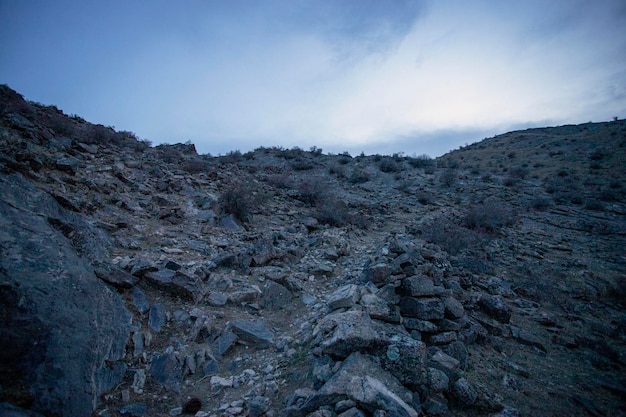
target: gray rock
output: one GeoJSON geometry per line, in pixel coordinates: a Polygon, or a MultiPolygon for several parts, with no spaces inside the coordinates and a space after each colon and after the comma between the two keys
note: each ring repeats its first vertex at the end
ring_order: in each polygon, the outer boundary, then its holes
{"type": "Polygon", "coordinates": [[[365,269],[362,276],[362,280],[365,282],[370,282],[374,283],[377,287],[381,287],[388,283],[393,281],[390,269],[388,265],[383,263],[380,263],[373,266],[371,266],[365,269]]]}
{"type": "Polygon", "coordinates": [[[337,415],[337,417],[366,417],[365,413],[357,408],[353,407],[337,415]]]}
{"type": "Polygon", "coordinates": [[[437,325],[429,321],[425,320],[420,320],[415,318],[411,318],[405,317],[402,322],[405,328],[412,330],[417,330],[421,332],[428,333],[435,333],[439,331],[437,325]]]}
{"type": "Polygon", "coordinates": [[[142,417],[146,415],[147,411],[147,407],[145,403],[134,403],[122,407],[119,411],[121,416],[142,417]]]}
{"type": "Polygon", "coordinates": [[[343,308],[349,308],[355,305],[359,300],[360,295],[358,286],[353,284],[348,284],[341,287],[334,292],[328,297],[327,302],[329,309],[332,310],[343,308]]]}
{"type": "Polygon", "coordinates": [[[372,319],[376,319],[384,321],[391,322],[395,321],[395,315],[392,313],[396,312],[390,308],[389,304],[382,299],[376,295],[367,293],[362,295],[360,303],[372,319]]]}
{"type": "Polygon", "coordinates": [[[511,308],[500,296],[482,295],[478,303],[482,310],[490,316],[500,322],[505,324],[509,323],[511,315],[511,308]]]}
{"type": "Polygon", "coordinates": [[[456,332],[450,331],[446,332],[444,332],[432,335],[428,338],[428,340],[431,344],[436,345],[444,345],[452,342],[457,340],[457,336],[456,332]]]}
{"type": "Polygon", "coordinates": [[[180,393],[182,378],[182,365],[175,355],[169,351],[153,359],[150,368],[150,374],[155,381],[164,387],[176,393],[180,393]]]}
{"type": "Polygon", "coordinates": [[[150,304],[146,295],[142,290],[137,287],[133,287],[131,294],[132,301],[135,307],[139,312],[143,314],[147,312],[150,308],[150,304]]]}
{"type": "Polygon", "coordinates": [[[371,413],[378,409],[382,409],[400,417],[417,417],[417,413],[411,405],[415,400],[410,392],[405,388],[390,374],[382,370],[368,357],[359,353],[353,353],[343,362],[341,367],[333,377],[326,382],[318,392],[307,401],[303,407],[304,412],[310,412],[319,408],[324,405],[330,405],[348,399],[354,401],[363,409],[371,413]]]}
{"type": "Polygon", "coordinates": [[[107,283],[120,288],[130,288],[134,286],[139,280],[138,278],[130,274],[125,271],[108,264],[99,264],[95,266],[94,271],[97,277],[107,283]]]}
{"type": "Polygon", "coordinates": [[[465,313],[463,305],[457,300],[453,297],[449,296],[444,301],[444,307],[445,317],[452,320],[459,319],[463,317],[465,313]]]}
{"type": "Polygon", "coordinates": [[[442,300],[438,298],[425,298],[403,297],[400,302],[400,311],[403,316],[411,317],[423,320],[427,320],[440,319],[444,318],[444,305],[442,300]]]}
{"type": "Polygon", "coordinates": [[[314,329],[313,336],[315,337],[322,352],[336,358],[343,359],[353,352],[360,351],[365,351],[375,346],[381,340],[374,329],[369,315],[362,311],[347,311],[347,312],[332,314],[325,316],[314,329]]]}
{"type": "Polygon", "coordinates": [[[460,365],[460,361],[447,354],[442,351],[438,350],[432,356],[430,360],[430,366],[443,371],[449,376],[454,376],[460,365]]]}
{"type": "Polygon", "coordinates": [[[467,379],[463,378],[459,378],[453,385],[452,389],[452,393],[462,406],[471,406],[475,404],[478,398],[478,394],[476,390],[470,383],[467,379]]]}
{"type": "Polygon", "coordinates": [[[98,405],[101,394],[117,385],[125,373],[125,364],[119,360],[125,357],[125,347],[130,331],[130,316],[118,294],[97,278],[88,262],[104,261],[107,257],[108,239],[76,214],[63,209],[51,196],[36,189],[20,175],[3,175],[0,179],[0,279],[1,285],[0,300],[3,310],[3,323],[0,329],[0,361],[6,365],[5,371],[28,377],[14,379],[15,384],[34,398],[33,410],[48,415],[90,415],[98,405]]]}
{"type": "Polygon", "coordinates": [[[428,383],[429,389],[433,392],[440,392],[447,391],[449,387],[449,378],[446,373],[438,369],[430,367],[432,368],[428,368],[428,383]]]}
{"type": "Polygon", "coordinates": [[[222,228],[233,231],[240,231],[244,230],[237,222],[234,216],[232,215],[227,215],[219,220],[218,225],[222,228]]]}
{"type": "Polygon", "coordinates": [[[212,344],[213,350],[218,356],[222,356],[226,354],[236,343],[238,338],[236,334],[231,331],[227,329],[223,332],[220,335],[212,344]]]}
{"type": "Polygon", "coordinates": [[[540,338],[531,333],[526,330],[511,325],[510,327],[512,337],[520,343],[526,345],[536,347],[544,352],[548,352],[547,351],[540,338]]]}
{"type": "Polygon", "coordinates": [[[261,417],[266,414],[270,407],[271,402],[269,397],[264,396],[257,396],[250,398],[246,403],[248,410],[248,417],[261,417]]]}
{"type": "Polygon", "coordinates": [[[257,348],[262,349],[269,347],[274,343],[274,335],[273,333],[263,320],[258,320],[254,321],[250,320],[236,320],[231,323],[230,328],[232,332],[238,336],[238,340],[240,343],[250,345],[257,348]]]}
{"type": "Polygon", "coordinates": [[[270,280],[268,280],[264,286],[260,301],[260,305],[264,308],[270,310],[280,310],[294,303],[293,295],[287,288],[280,284],[270,280]]]}
{"type": "Polygon", "coordinates": [[[144,279],[151,285],[159,289],[181,297],[194,302],[199,302],[206,293],[206,289],[201,279],[198,277],[188,275],[179,270],[175,271],[168,269],[148,272],[144,275],[144,279]]]}
{"type": "Polygon", "coordinates": [[[434,285],[432,279],[424,276],[412,276],[404,279],[400,288],[400,294],[404,296],[413,297],[430,297],[439,295],[443,293],[444,288],[434,285]]]}
{"type": "Polygon", "coordinates": [[[166,317],[165,308],[160,304],[155,304],[150,308],[149,313],[149,327],[155,332],[159,333],[166,322],[166,317]]]}

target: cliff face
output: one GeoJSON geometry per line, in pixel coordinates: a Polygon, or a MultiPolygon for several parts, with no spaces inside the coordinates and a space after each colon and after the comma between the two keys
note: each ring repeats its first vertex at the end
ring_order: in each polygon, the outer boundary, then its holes
{"type": "Polygon", "coordinates": [[[325,155],[319,150],[265,148],[218,157],[197,154],[192,144],[150,146],[133,135],[64,115],[59,109],[27,102],[6,86],[0,89],[0,345],[0,411],[32,416],[26,409],[46,415],[215,415],[285,416],[550,415],[623,414],[625,335],[626,125],[623,121],[514,132],[486,140],[433,160],[425,157],[325,155]]]}

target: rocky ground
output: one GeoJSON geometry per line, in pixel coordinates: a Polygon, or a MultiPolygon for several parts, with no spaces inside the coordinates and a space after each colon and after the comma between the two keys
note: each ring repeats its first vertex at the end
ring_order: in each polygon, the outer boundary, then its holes
{"type": "Polygon", "coordinates": [[[150,146],[133,135],[64,115],[58,108],[26,102],[16,93],[2,86],[0,146],[0,353],[0,410],[2,415],[197,416],[613,416],[626,415],[626,252],[626,121],[512,132],[457,150],[433,161],[429,157],[325,155],[321,150],[263,148],[244,154],[235,151],[224,156],[197,155],[193,144],[150,146]]]}

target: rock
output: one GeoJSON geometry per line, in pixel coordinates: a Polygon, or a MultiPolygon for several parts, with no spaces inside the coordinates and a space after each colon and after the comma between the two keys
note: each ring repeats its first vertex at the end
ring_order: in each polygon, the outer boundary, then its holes
{"type": "Polygon", "coordinates": [[[374,283],[377,287],[381,287],[393,280],[390,269],[388,265],[383,263],[380,263],[373,266],[368,267],[363,271],[362,280],[365,282],[370,282],[374,283]]]}
{"type": "Polygon", "coordinates": [[[166,322],[166,315],[164,307],[160,304],[155,304],[150,308],[149,313],[149,325],[151,329],[155,332],[160,332],[162,328],[166,322]]]}
{"type": "Polygon", "coordinates": [[[500,296],[496,296],[486,295],[483,294],[480,299],[478,303],[482,310],[490,316],[500,322],[505,324],[509,323],[511,315],[511,307],[507,305],[505,301],[500,296]]]}
{"type": "Polygon", "coordinates": [[[428,338],[429,342],[434,345],[444,345],[452,342],[456,340],[457,340],[457,336],[456,332],[450,331],[446,332],[444,332],[432,335],[428,338]]]}
{"type": "Polygon", "coordinates": [[[338,289],[334,292],[328,297],[327,302],[328,306],[331,311],[336,309],[345,308],[349,308],[355,305],[359,300],[360,294],[358,286],[353,284],[348,284],[338,289]]]}
{"type": "Polygon", "coordinates": [[[147,407],[145,403],[134,403],[121,407],[119,411],[121,416],[138,417],[142,417],[146,415],[147,411],[147,407]]]}
{"type": "Polygon", "coordinates": [[[548,352],[547,351],[541,340],[536,336],[529,332],[523,329],[511,325],[510,327],[512,337],[519,342],[526,345],[535,347],[539,349],[544,352],[548,352]]]}
{"type": "Polygon", "coordinates": [[[438,326],[430,321],[411,318],[405,317],[402,322],[405,328],[412,330],[417,330],[421,332],[428,333],[435,333],[439,331],[438,326]]]}
{"type": "Polygon", "coordinates": [[[311,412],[325,405],[335,404],[340,401],[348,399],[354,401],[363,409],[371,413],[378,409],[382,409],[400,417],[418,417],[417,411],[408,403],[413,403],[414,399],[412,393],[405,388],[390,374],[382,370],[368,357],[359,353],[352,353],[342,364],[341,368],[322,387],[319,391],[308,400],[302,408],[306,412],[311,412]]]}
{"type": "Polygon", "coordinates": [[[354,352],[361,351],[365,351],[371,348],[380,341],[378,335],[374,329],[370,318],[364,311],[346,311],[348,312],[338,313],[328,315],[321,319],[317,326],[314,328],[313,335],[315,337],[322,352],[336,358],[342,359],[354,352]]]}
{"type": "Polygon", "coordinates": [[[438,369],[434,368],[428,368],[427,373],[428,371],[428,386],[432,392],[443,392],[448,390],[450,381],[446,373],[438,369]]]}
{"type": "Polygon", "coordinates": [[[236,320],[231,323],[230,328],[231,331],[238,336],[238,342],[249,345],[261,349],[270,347],[274,342],[274,334],[267,326],[264,321],[260,320],[255,321],[247,320],[236,320]]]}
{"type": "Polygon", "coordinates": [[[190,276],[179,270],[175,271],[168,269],[162,269],[162,270],[147,272],[144,278],[149,284],[157,288],[170,293],[173,295],[177,295],[194,302],[198,302],[202,299],[206,292],[203,282],[199,277],[190,276]]]}
{"type": "Polygon", "coordinates": [[[237,222],[234,216],[232,215],[228,215],[220,219],[218,223],[219,227],[236,232],[244,230],[237,222]]]}
{"type": "Polygon", "coordinates": [[[0,329],[0,362],[4,363],[3,372],[25,376],[12,379],[13,387],[3,385],[3,391],[10,389],[22,390],[25,396],[32,399],[32,409],[45,415],[90,415],[99,403],[101,394],[113,388],[121,381],[126,369],[124,362],[125,348],[130,332],[130,315],[119,295],[95,276],[90,262],[102,261],[108,257],[107,248],[111,243],[77,214],[65,210],[49,195],[38,190],[18,174],[0,176],[0,283],[0,303],[3,323],[0,329]]]}
{"type": "Polygon", "coordinates": [[[442,294],[444,290],[442,287],[435,286],[431,278],[423,276],[412,276],[404,279],[399,290],[401,295],[409,297],[430,297],[442,294]]]}
{"type": "Polygon", "coordinates": [[[465,313],[463,305],[457,300],[453,297],[449,296],[444,301],[444,312],[446,317],[452,320],[459,319],[463,317],[465,313]]]}
{"type": "Polygon", "coordinates": [[[400,301],[400,311],[403,316],[416,318],[423,320],[442,319],[444,316],[444,305],[442,300],[438,298],[426,298],[404,297],[400,301]]]}
{"type": "Polygon", "coordinates": [[[237,335],[233,332],[227,329],[223,332],[220,335],[212,344],[213,350],[217,356],[222,356],[224,355],[234,346],[238,339],[237,335]]]}
{"type": "Polygon", "coordinates": [[[96,276],[105,282],[119,288],[130,288],[134,286],[139,280],[138,278],[130,274],[125,271],[108,264],[97,264],[94,269],[96,276]]]}
{"type": "Polygon", "coordinates": [[[449,376],[454,376],[460,365],[460,361],[456,359],[440,350],[437,350],[432,356],[430,360],[430,366],[443,371],[449,376]]]}
{"type": "Polygon", "coordinates": [[[365,310],[372,319],[376,319],[388,322],[399,322],[399,318],[396,314],[392,314],[396,311],[390,308],[389,304],[382,299],[377,296],[377,295],[366,293],[362,295],[359,303],[365,308],[365,310]]]}
{"type": "Polygon", "coordinates": [[[459,378],[453,385],[452,389],[452,393],[462,406],[471,406],[475,404],[478,398],[478,394],[475,388],[464,378],[459,378]]]}
{"type": "Polygon", "coordinates": [[[165,353],[153,359],[150,368],[150,374],[154,380],[167,389],[179,394],[180,392],[182,380],[182,365],[176,356],[169,350],[165,353]]]}
{"type": "Polygon", "coordinates": [[[357,408],[353,407],[337,415],[337,417],[366,417],[365,413],[364,413],[360,410],[357,408]]]}
{"type": "Polygon", "coordinates": [[[269,409],[271,401],[269,397],[263,396],[255,396],[246,402],[248,410],[248,417],[261,417],[265,415],[269,409]]]}
{"type": "Polygon", "coordinates": [[[131,294],[133,304],[138,311],[143,314],[147,312],[150,308],[150,304],[146,295],[142,290],[137,287],[133,287],[131,294]]]}
{"type": "Polygon", "coordinates": [[[270,310],[280,310],[293,304],[294,302],[293,295],[287,288],[276,282],[269,280],[265,284],[260,301],[260,305],[264,308],[270,310]]]}

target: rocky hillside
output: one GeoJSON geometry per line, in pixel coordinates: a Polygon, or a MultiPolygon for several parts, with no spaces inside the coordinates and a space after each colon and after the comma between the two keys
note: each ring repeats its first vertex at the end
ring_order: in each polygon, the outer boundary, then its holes
{"type": "Polygon", "coordinates": [[[427,157],[326,155],[320,150],[265,148],[217,157],[197,154],[192,144],[150,146],[133,135],[66,115],[55,107],[28,102],[4,85],[0,91],[0,416],[300,416],[304,417],[419,416],[626,416],[626,125],[623,121],[512,132],[471,145],[434,160],[427,157]]]}

